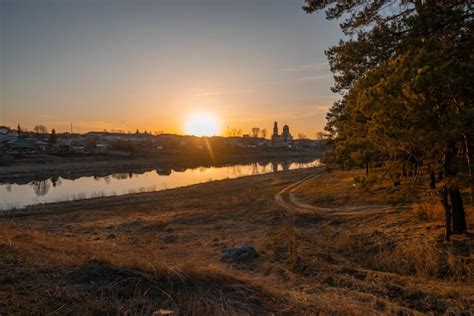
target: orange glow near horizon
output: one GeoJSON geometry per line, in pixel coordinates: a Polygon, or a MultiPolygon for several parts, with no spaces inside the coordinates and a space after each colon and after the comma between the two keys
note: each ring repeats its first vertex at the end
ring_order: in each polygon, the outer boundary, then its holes
{"type": "Polygon", "coordinates": [[[190,135],[199,136],[216,136],[220,133],[219,120],[214,114],[210,113],[195,113],[190,115],[185,124],[185,130],[186,134],[190,135]]]}

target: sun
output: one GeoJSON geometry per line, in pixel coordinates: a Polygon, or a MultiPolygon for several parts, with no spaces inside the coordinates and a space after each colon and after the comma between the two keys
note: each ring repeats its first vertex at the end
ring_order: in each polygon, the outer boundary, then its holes
{"type": "Polygon", "coordinates": [[[219,122],[218,118],[214,115],[210,113],[193,113],[188,119],[185,126],[185,130],[186,134],[190,135],[199,136],[216,136],[219,132],[219,122]]]}

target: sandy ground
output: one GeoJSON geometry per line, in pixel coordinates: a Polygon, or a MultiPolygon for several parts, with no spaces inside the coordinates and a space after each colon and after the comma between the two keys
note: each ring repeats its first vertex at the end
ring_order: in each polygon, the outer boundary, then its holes
{"type": "MultiPolygon", "coordinates": [[[[317,199],[308,199],[308,192],[335,177],[317,169],[307,169],[212,182],[174,190],[43,205],[18,213],[4,213],[0,219],[0,276],[0,313],[48,313],[57,314],[126,313],[129,302],[119,295],[108,299],[103,289],[97,293],[77,283],[77,273],[88,275],[87,284],[116,284],[121,274],[114,269],[129,269],[123,277],[147,273],[150,277],[163,269],[174,271],[190,282],[189,273],[201,280],[203,275],[215,281],[202,287],[216,289],[216,295],[199,290],[194,295],[213,298],[206,305],[198,298],[193,308],[185,307],[175,296],[176,285],[169,292],[173,300],[164,300],[160,303],[141,302],[141,310],[134,309],[134,314],[146,314],[162,308],[180,314],[262,314],[368,314],[449,314],[458,315],[472,313],[474,304],[473,272],[474,268],[473,234],[455,236],[450,243],[442,242],[443,225],[439,218],[422,216],[414,205],[395,206],[385,203],[363,205],[363,201],[355,201],[344,208],[343,204],[321,206],[317,199]],[[245,244],[254,246],[260,256],[247,262],[229,263],[218,260],[223,249],[245,244]],[[105,268],[104,274],[119,275],[109,282],[91,272],[105,268]],[[143,309],[146,304],[153,305],[152,309],[143,309]]],[[[140,300],[146,299],[152,292],[142,291],[140,300]]],[[[474,224],[469,214],[470,227],[474,224]]],[[[352,190],[348,187],[336,190],[352,190]]]]}

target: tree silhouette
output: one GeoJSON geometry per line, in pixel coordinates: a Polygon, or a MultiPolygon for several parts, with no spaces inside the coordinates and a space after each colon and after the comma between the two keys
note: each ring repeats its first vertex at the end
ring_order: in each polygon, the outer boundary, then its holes
{"type": "Polygon", "coordinates": [[[47,134],[48,132],[47,128],[43,125],[36,125],[33,130],[38,134],[47,134]]]}
{"type": "Polygon", "coordinates": [[[53,128],[50,135],[48,142],[52,145],[57,144],[57,137],[55,129],[53,128]]]}
{"type": "Polygon", "coordinates": [[[252,133],[252,136],[256,138],[259,136],[260,128],[256,127],[255,127],[251,129],[252,133]]]}

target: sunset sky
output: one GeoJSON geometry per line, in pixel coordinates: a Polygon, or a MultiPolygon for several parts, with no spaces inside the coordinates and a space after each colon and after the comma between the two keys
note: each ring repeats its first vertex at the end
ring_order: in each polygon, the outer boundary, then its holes
{"type": "Polygon", "coordinates": [[[324,52],[329,46],[336,44],[342,36],[337,23],[326,21],[323,14],[308,15],[302,10],[303,0],[204,1],[70,0],[0,0],[0,125],[15,127],[19,123],[30,130],[38,123],[62,132],[68,130],[71,122],[75,132],[108,129],[160,131],[183,134],[187,119],[197,112],[211,113],[217,117],[223,135],[227,127],[240,129],[247,134],[253,126],[271,130],[274,120],[289,124],[293,134],[303,133],[312,138],[324,127],[326,109],[339,97],[330,91],[333,81],[324,52]]]}

